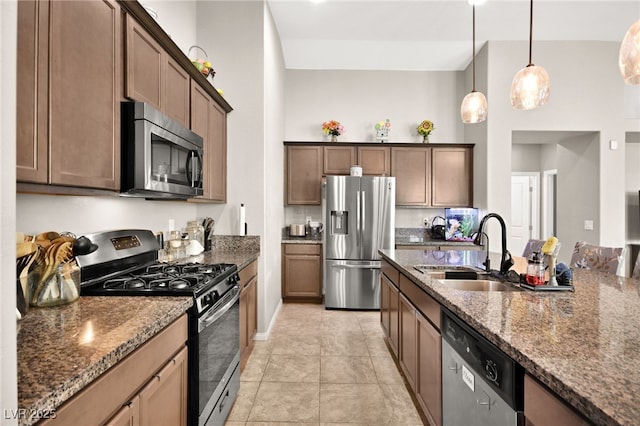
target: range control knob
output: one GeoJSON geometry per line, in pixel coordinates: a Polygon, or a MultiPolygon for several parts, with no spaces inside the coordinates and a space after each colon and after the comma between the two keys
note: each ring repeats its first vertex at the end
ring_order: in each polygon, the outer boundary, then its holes
{"type": "Polygon", "coordinates": [[[498,384],[498,372],[496,364],[491,360],[487,360],[485,365],[486,377],[488,379],[492,382],[498,384]]]}

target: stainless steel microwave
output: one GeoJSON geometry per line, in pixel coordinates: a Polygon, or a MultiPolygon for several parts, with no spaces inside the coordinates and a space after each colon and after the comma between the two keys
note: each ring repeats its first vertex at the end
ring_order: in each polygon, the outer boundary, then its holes
{"type": "Polygon", "coordinates": [[[149,105],[141,102],[121,102],[121,121],[122,125],[121,142],[122,149],[121,156],[121,195],[126,196],[162,199],[184,199],[202,195],[202,174],[203,138],[149,105]]]}

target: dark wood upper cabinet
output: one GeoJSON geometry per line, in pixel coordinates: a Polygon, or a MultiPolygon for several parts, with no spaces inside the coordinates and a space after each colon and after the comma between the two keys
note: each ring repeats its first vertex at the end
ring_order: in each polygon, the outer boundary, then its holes
{"type": "Polygon", "coordinates": [[[164,49],[141,24],[128,14],[126,20],[126,43],[127,47],[126,62],[126,97],[132,100],[149,103],[165,114],[188,128],[190,119],[190,78],[188,74],[164,49]]]}
{"type": "Polygon", "coordinates": [[[473,151],[469,148],[443,147],[433,147],[431,155],[432,181],[432,196],[431,205],[434,207],[469,207],[473,205],[473,185],[471,184],[473,180],[473,151]]]}
{"type": "Polygon", "coordinates": [[[363,169],[363,175],[396,176],[396,205],[418,207],[473,207],[473,144],[437,144],[439,146],[419,144],[404,144],[344,143],[333,144],[306,142],[285,142],[287,160],[285,174],[286,178],[285,187],[287,204],[320,205],[322,176],[331,175],[349,175],[351,166],[360,165],[363,169]]]}
{"type": "Polygon", "coordinates": [[[27,60],[26,68],[22,60],[18,61],[18,99],[25,99],[25,105],[17,105],[17,181],[113,190],[118,190],[120,183],[120,102],[122,98],[122,17],[120,7],[116,1],[102,0],[89,2],[28,1],[18,2],[18,47],[27,60]]]}
{"type": "Polygon", "coordinates": [[[287,204],[294,205],[321,205],[321,190],[323,166],[323,146],[289,146],[286,150],[286,172],[285,193],[287,204]]]}
{"type": "Polygon", "coordinates": [[[429,206],[431,199],[431,152],[430,148],[422,147],[395,147],[391,148],[391,174],[396,177],[396,205],[401,206],[429,206]]]}

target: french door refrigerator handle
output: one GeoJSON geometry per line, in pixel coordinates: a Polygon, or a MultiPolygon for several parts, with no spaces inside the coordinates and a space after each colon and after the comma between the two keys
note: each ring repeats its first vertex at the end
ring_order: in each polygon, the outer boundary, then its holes
{"type": "Polygon", "coordinates": [[[331,265],[332,268],[341,269],[380,269],[380,265],[373,265],[343,264],[335,264],[331,265]]]}

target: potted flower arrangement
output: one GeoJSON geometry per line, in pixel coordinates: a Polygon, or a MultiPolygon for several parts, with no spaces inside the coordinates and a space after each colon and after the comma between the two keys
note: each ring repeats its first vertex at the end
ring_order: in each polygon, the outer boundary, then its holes
{"type": "Polygon", "coordinates": [[[429,120],[423,120],[417,127],[417,133],[423,136],[423,143],[428,143],[430,139],[428,139],[430,134],[435,128],[433,122],[429,120]]]}
{"type": "Polygon", "coordinates": [[[344,128],[339,122],[334,120],[329,120],[331,121],[324,122],[321,127],[323,132],[327,135],[331,135],[331,141],[336,143],[337,137],[345,132],[344,128]]]}

